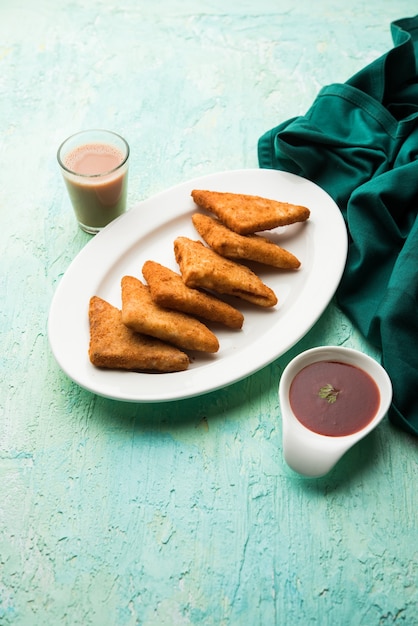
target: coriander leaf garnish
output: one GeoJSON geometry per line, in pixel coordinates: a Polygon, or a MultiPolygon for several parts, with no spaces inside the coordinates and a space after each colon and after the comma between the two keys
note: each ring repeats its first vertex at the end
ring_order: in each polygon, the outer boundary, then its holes
{"type": "Polygon", "coordinates": [[[334,389],[334,388],[331,384],[327,384],[320,389],[318,394],[320,398],[327,400],[328,403],[331,404],[335,403],[337,399],[339,392],[338,390],[334,389]]]}

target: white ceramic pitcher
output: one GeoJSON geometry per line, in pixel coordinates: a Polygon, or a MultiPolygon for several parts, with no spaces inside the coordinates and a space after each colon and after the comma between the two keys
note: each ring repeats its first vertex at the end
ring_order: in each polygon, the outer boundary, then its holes
{"type": "Polygon", "coordinates": [[[308,350],[295,357],[286,367],[281,377],[279,385],[279,398],[282,420],[283,442],[283,450],[284,458],[289,467],[303,476],[313,478],[325,475],[351,447],[373,430],[380,422],[386,414],[392,399],[392,387],[390,379],[383,367],[371,357],[357,350],[336,346],[325,346],[308,350]],[[312,431],[305,427],[296,417],[290,405],[289,396],[290,385],[298,372],[305,367],[317,361],[335,361],[355,366],[368,373],[377,385],[380,393],[380,403],[374,418],[362,429],[352,434],[343,436],[325,436],[312,431]]]}

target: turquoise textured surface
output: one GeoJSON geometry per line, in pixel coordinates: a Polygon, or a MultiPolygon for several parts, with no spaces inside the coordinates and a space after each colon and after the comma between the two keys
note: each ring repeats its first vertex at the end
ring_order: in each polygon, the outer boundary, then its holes
{"type": "Polygon", "coordinates": [[[269,626],[418,624],[417,470],[416,439],[385,422],[343,458],[333,471],[323,479],[305,480],[292,473],[283,462],[277,388],[281,372],[292,356],[309,347],[331,343],[359,348],[379,359],[333,302],[308,334],[291,351],[248,379],[204,397],[166,404],[134,405],[99,398],[79,388],[59,370],[50,352],[46,332],[50,299],[71,261],[91,237],[78,229],[56,162],[56,150],[63,139],[82,128],[105,127],[124,135],[132,147],[129,205],[191,178],[224,170],[257,167],[257,142],[261,134],[281,121],[305,113],[323,85],[346,80],[392,46],[389,22],[417,13],[414,1],[319,1],[309,5],[299,0],[215,1],[165,0],[153,3],[144,0],[71,2],[3,0],[0,9],[0,175],[2,340],[0,414],[0,626],[150,626],[202,624],[206,626],[269,626]]]}

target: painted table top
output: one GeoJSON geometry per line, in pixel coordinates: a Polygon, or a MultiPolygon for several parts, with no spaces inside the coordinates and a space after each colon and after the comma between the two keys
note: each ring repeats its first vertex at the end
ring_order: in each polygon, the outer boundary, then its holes
{"type": "Polygon", "coordinates": [[[86,127],[107,127],[127,137],[132,151],[129,193],[130,205],[184,181],[214,172],[257,167],[258,136],[285,119],[305,113],[322,85],[344,81],[391,47],[390,21],[415,14],[412,0],[339,3],[331,0],[319,0],[309,7],[299,0],[219,1],[161,0],[152,4],[144,0],[71,2],[3,0],[0,10],[0,191],[2,266],[2,322],[0,456],[0,625],[152,626],[197,624],[254,626],[418,624],[417,463],[415,439],[384,422],[342,459],[335,469],[322,479],[306,480],[292,473],[283,462],[277,389],[281,372],[292,356],[311,346],[335,344],[358,348],[380,359],[332,301],[310,332],[286,354],[249,378],[209,395],[174,402],[141,405],[104,399],[81,389],[60,371],[48,347],[47,320],[52,296],[69,264],[91,238],[77,227],[56,162],[56,148],[65,137],[86,127]]]}

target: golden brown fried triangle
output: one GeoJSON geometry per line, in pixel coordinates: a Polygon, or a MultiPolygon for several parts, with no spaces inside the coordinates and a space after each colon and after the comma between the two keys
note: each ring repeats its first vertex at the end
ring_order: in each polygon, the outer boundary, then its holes
{"type": "Polygon", "coordinates": [[[242,327],[244,319],[242,313],[232,306],[212,295],[196,289],[188,287],[183,281],[180,275],[168,268],[156,262],[149,260],[144,263],[142,271],[144,277],[148,284],[152,298],[156,304],[162,307],[179,311],[200,317],[210,321],[223,324],[230,328],[238,329],[242,327]]]}
{"type": "Polygon", "coordinates": [[[293,254],[282,248],[267,238],[259,235],[240,235],[222,224],[217,220],[206,215],[197,213],[192,216],[193,223],[197,231],[212,249],[222,256],[233,259],[244,259],[258,262],[282,269],[296,269],[300,266],[300,262],[293,254]]]}
{"type": "Polygon", "coordinates": [[[224,225],[228,226],[232,230],[243,235],[271,229],[282,226],[305,221],[309,218],[310,212],[306,207],[287,203],[252,195],[194,189],[191,194],[196,204],[216,215],[224,225]]]}
{"type": "Polygon", "coordinates": [[[235,296],[263,307],[271,307],[277,304],[277,298],[273,291],[261,281],[259,277],[247,267],[222,257],[199,241],[194,241],[185,237],[177,237],[174,243],[175,256],[185,283],[188,287],[208,289],[218,293],[227,294],[235,296]]]}
{"type": "Polygon", "coordinates": [[[187,314],[168,310],[157,305],[153,300],[148,286],[144,285],[139,279],[131,276],[123,276],[122,281],[122,319],[124,324],[135,331],[158,338],[173,344],[183,349],[200,351],[212,353],[217,352],[219,348],[218,338],[201,322],[187,314]]]}
{"type": "Polygon", "coordinates": [[[186,370],[189,365],[189,357],[184,353],[175,347],[164,343],[159,340],[136,333],[123,324],[120,310],[98,296],[94,296],[90,299],[89,306],[90,340],[89,347],[89,357],[92,364],[102,368],[138,371],[172,372],[186,370]]]}

